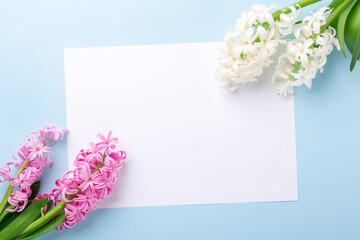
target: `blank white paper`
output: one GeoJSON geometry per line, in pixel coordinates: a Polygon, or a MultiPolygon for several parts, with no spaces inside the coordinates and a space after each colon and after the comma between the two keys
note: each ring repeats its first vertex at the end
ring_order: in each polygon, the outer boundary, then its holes
{"type": "Polygon", "coordinates": [[[69,166],[81,148],[88,147],[88,143],[95,140],[98,132],[106,134],[110,129],[119,139],[119,149],[127,151],[128,157],[120,171],[121,176],[112,195],[103,203],[101,207],[123,207],[202,204],[277,201],[290,201],[298,199],[297,185],[294,114],[294,105],[292,96],[286,98],[277,96],[271,81],[271,69],[265,72],[258,82],[244,85],[236,92],[225,92],[214,76],[218,54],[219,43],[192,43],[156,45],[83,48],[65,49],[66,105],[67,109],[68,145],[69,166]]]}

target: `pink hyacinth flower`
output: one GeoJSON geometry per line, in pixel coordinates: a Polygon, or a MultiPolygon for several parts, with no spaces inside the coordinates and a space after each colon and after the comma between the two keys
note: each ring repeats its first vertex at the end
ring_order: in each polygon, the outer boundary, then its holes
{"type": "Polygon", "coordinates": [[[95,144],[93,143],[90,144],[90,149],[81,150],[75,159],[75,164],[76,168],[72,171],[68,171],[63,174],[62,178],[56,181],[56,187],[52,192],[56,206],[61,202],[65,205],[64,209],[66,220],[56,229],[59,230],[70,228],[79,222],[86,218],[86,214],[96,209],[100,201],[108,197],[112,191],[115,183],[119,175],[118,170],[122,165],[121,161],[126,158],[125,152],[115,150],[117,142],[117,138],[111,138],[111,131],[106,137],[98,133],[98,137],[103,140],[95,144]]]}
{"type": "Polygon", "coordinates": [[[8,201],[12,206],[16,206],[15,207],[14,209],[7,209],[8,212],[13,212],[17,211],[19,212],[23,210],[26,206],[28,202],[28,193],[25,191],[15,190],[17,191],[11,192],[13,193],[9,196],[8,201]]]}
{"type": "Polygon", "coordinates": [[[19,157],[19,161],[15,162],[10,162],[0,169],[0,182],[9,181],[10,184],[18,189],[11,193],[7,200],[14,208],[12,209],[7,209],[7,211],[22,211],[26,206],[28,197],[31,195],[31,186],[39,177],[42,172],[44,167],[49,166],[52,162],[47,154],[45,157],[44,154],[50,152],[51,148],[47,146],[50,142],[62,139],[65,131],[65,129],[59,129],[54,126],[45,126],[41,131],[29,133],[38,136],[39,140],[33,136],[21,143],[18,149],[13,153],[13,158],[19,157]],[[10,177],[11,170],[10,165],[17,167],[24,165],[24,170],[20,172],[14,177],[10,177]]]}
{"type": "Polygon", "coordinates": [[[36,157],[38,158],[42,158],[44,152],[50,152],[51,149],[48,147],[44,147],[44,144],[40,142],[39,142],[34,138],[36,137],[31,137],[30,140],[32,144],[32,148],[31,146],[29,150],[30,152],[30,153],[27,158],[27,159],[32,160],[36,157]]]}
{"type": "Polygon", "coordinates": [[[14,164],[13,163],[9,163],[7,164],[1,168],[0,169],[0,177],[1,177],[4,179],[2,181],[1,178],[0,179],[0,183],[2,183],[6,181],[10,181],[10,175],[9,175],[11,170],[9,166],[10,164],[14,164]]]}

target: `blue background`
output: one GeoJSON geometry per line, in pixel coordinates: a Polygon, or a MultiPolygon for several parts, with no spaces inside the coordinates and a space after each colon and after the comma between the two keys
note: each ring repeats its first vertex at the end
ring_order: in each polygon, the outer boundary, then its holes
{"type": "MultiPolygon", "coordinates": [[[[150,207],[111,209],[100,209],[88,215],[86,220],[70,230],[48,233],[43,239],[155,239],[242,239],[246,240],[283,239],[360,239],[360,189],[360,155],[359,150],[360,122],[360,64],[352,73],[348,71],[350,59],[344,59],[339,52],[335,52],[329,57],[324,73],[317,76],[311,91],[299,87],[295,93],[295,106],[299,202],[227,204],[188,206],[150,207]]],[[[194,42],[220,41],[242,12],[249,9],[253,2],[237,0],[230,1],[218,0],[205,1],[181,0],[166,1],[120,0],[0,0],[0,165],[11,160],[11,154],[30,131],[39,129],[46,124],[53,124],[62,127],[66,126],[63,48],[194,42]]],[[[52,155],[53,165],[47,169],[42,177],[47,179],[42,191],[47,192],[53,187],[53,183],[67,167],[66,141],[54,145],[52,155]]],[[[257,3],[289,5],[292,1],[268,0],[258,0],[257,3]]],[[[6,189],[3,183],[0,187],[0,194],[6,189]]],[[[99,108],[98,114],[103,114],[99,108]]]]}

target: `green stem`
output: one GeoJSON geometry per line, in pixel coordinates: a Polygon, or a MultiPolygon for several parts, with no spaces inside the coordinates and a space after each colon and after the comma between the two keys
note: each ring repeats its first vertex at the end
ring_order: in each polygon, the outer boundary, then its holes
{"type": "Polygon", "coordinates": [[[330,15],[326,20],[326,24],[321,27],[320,32],[322,32],[329,26],[331,22],[337,18],[340,13],[341,15],[341,13],[345,8],[351,1],[357,1],[355,0],[345,0],[342,2],[336,7],[334,9],[330,15]]]}
{"type": "Polygon", "coordinates": [[[280,14],[284,13],[285,14],[290,13],[291,11],[290,7],[293,6],[297,9],[298,8],[297,4],[298,5],[302,8],[315,3],[320,1],[322,0],[301,0],[281,10],[276,11],[272,14],[275,22],[277,20],[280,18],[280,14]]]}
{"type": "Polygon", "coordinates": [[[103,162],[100,162],[97,167],[93,170],[92,174],[98,171],[100,171],[98,170],[102,167],[106,157],[105,151],[103,154],[103,162]]]}
{"type": "MultiPolygon", "coordinates": [[[[295,66],[292,73],[294,73],[299,69],[301,62],[296,62],[295,66]]],[[[293,75],[291,75],[291,81],[293,79],[293,75]]]]}
{"type": "Polygon", "coordinates": [[[40,148],[42,148],[52,142],[54,140],[49,140],[48,142],[44,143],[42,147],[40,148]]]}
{"type": "MultiPolygon", "coordinates": [[[[11,194],[14,187],[13,185],[9,184],[9,186],[1,202],[0,203],[0,214],[2,213],[7,202],[9,197],[11,194]]],[[[29,160],[28,160],[24,161],[24,162],[15,176],[16,177],[18,177],[23,171],[29,162],[29,160]]]]}
{"type": "Polygon", "coordinates": [[[65,201],[61,201],[58,205],[48,212],[43,216],[39,218],[31,224],[18,236],[16,237],[18,238],[30,233],[30,232],[34,231],[45,224],[61,212],[62,212],[65,207],[66,202],[65,201]]]}

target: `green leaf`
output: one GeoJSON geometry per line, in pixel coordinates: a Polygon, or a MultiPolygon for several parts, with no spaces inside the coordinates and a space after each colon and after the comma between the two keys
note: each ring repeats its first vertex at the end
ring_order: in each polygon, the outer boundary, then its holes
{"type": "Polygon", "coordinates": [[[59,215],[54,219],[49,222],[45,225],[41,227],[29,234],[19,239],[24,240],[31,240],[36,238],[50,231],[60,225],[65,219],[65,212],[63,212],[63,213],[59,215]]]}
{"type": "Polygon", "coordinates": [[[357,35],[358,29],[358,25],[360,21],[360,1],[357,1],[357,2],[355,5],[352,9],[347,18],[346,24],[345,27],[345,42],[350,52],[353,53],[355,43],[357,35]]]}
{"type": "Polygon", "coordinates": [[[16,212],[12,213],[8,213],[1,223],[0,227],[0,231],[2,231],[4,229],[12,222],[22,213],[19,212],[16,212]]]}
{"type": "Polygon", "coordinates": [[[345,52],[345,39],[344,34],[346,21],[349,14],[351,10],[357,1],[355,0],[353,0],[345,9],[340,16],[338,20],[337,29],[338,38],[340,47],[344,57],[346,57],[345,52]]]}
{"type": "Polygon", "coordinates": [[[18,237],[21,237],[26,235],[34,231],[44,225],[55,217],[63,211],[66,204],[66,202],[65,201],[61,201],[59,204],[45,214],[45,216],[39,218],[35,221],[30,224],[18,237]]]}
{"type": "Polygon", "coordinates": [[[1,240],[10,240],[15,238],[20,234],[34,221],[39,217],[41,213],[40,211],[42,207],[44,207],[48,200],[48,197],[37,200],[26,208],[23,212],[5,228],[0,232],[1,240]]]}
{"type": "Polygon", "coordinates": [[[340,5],[343,0],[333,0],[328,6],[330,9],[333,8],[338,7],[336,6],[340,5]]]}
{"type": "Polygon", "coordinates": [[[358,29],[357,36],[355,41],[354,50],[353,48],[352,58],[350,66],[350,70],[351,72],[354,68],[357,60],[358,60],[360,52],[360,23],[358,23],[358,29]]]}
{"type": "MultiPolygon", "coordinates": [[[[3,224],[6,220],[12,213],[5,211],[3,211],[0,215],[0,230],[3,229],[3,224]]],[[[5,207],[5,209],[12,209],[16,207],[9,204],[8,203],[5,207]]]]}
{"type": "Polygon", "coordinates": [[[40,187],[40,180],[39,180],[35,182],[31,185],[31,187],[30,188],[32,192],[32,193],[29,198],[29,203],[31,199],[31,203],[32,202],[38,194],[40,187]]]}

